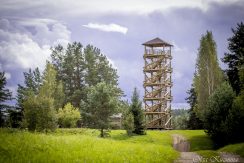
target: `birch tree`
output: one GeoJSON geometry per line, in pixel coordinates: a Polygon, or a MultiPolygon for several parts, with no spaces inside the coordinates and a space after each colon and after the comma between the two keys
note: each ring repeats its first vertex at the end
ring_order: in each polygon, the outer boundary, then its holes
{"type": "Polygon", "coordinates": [[[197,97],[197,102],[198,109],[197,111],[198,115],[202,120],[203,113],[207,103],[208,99],[210,96],[222,82],[223,80],[223,73],[219,65],[217,56],[216,45],[215,41],[213,40],[213,36],[211,32],[207,31],[206,35],[203,35],[200,41],[200,46],[198,50],[197,62],[196,67],[196,77],[194,82],[195,82],[197,97]]]}

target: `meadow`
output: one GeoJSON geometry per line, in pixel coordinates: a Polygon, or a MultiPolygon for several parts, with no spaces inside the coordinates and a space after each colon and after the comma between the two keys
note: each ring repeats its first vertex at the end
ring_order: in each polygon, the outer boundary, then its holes
{"type": "MultiPolygon", "coordinates": [[[[158,162],[167,163],[172,162],[179,157],[179,152],[175,151],[172,146],[172,137],[171,135],[176,133],[184,135],[191,143],[191,151],[205,151],[205,153],[210,150],[213,155],[212,142],[202,130],[197,130],[193,131],[189,130],[161,131],[156,130],[154,131],[147,131],[147,135],[139,136],[135,135],[131,137],[127,136],[125,130],[112,130],[109,137],[100,139],[98,130],[86,129],[59,129],[52,133],[45,133],[31,132],[12,129],[0,129],[0,161],[5,163],[10,162],[117,162],[158,162]]],[[[236,150],[237,149],[232,146],[221,150],[229,150],[232,148],[236,150]]]]}
{"type": "Polygon", "coordinates": [[[0,136],[1,143],[0,146],[0,162],[171,162],[179,156],[179,153],[172,148],[171,141],[172,139],[170,135],[160,131],[148,131],[146,136],[136,136],[128,137],[124,130],[115,130],[111,131],[111,136],[107,138],[102,138],[98,137],[99,133],[95,130],[87,129],[64,129],[58,130],[54,133],[50,133],[46,134],[42,133],[32,133],[25,131],[6,129],[1,129],[0,136]]]}

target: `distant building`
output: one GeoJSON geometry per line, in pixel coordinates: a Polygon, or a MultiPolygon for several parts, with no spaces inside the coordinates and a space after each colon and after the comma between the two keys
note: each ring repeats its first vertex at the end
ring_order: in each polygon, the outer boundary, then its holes
{"type": "Polygon", "coordinates": [[[115,115],[111,116],[111,125],[113,129],[122,129],[122,113],[117,113],[119,114],[113,114],[115,115]]]}

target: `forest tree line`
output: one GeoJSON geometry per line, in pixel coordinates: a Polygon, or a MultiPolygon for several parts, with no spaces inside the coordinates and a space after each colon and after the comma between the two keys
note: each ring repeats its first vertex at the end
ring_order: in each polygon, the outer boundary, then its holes
{"type": "Polygon", "coordinates": [[[213,38],[212,32],[207,31],[207,32],[200,40],[200,46],[198,50],[198,53],[195,72],[191,89],[187,92],[190,96],[186,99],[190,106],[189,115],[186,128],[189,129],[204,129],[213,140],[216,147],[231,143],[244,142],[244,63],[244,25],[242,22],[237,24],[236,28],[232,30],[233,36],[228,39],[228,48],[229,52],[225,53],[223,58],[221,59],[227,66],[227,70],[222,70],[219,65],[217,57],[216,44],[213,38]]]}
{"type": "MultiPolygon", "coordinates": [[[[51,61],[47,61],[44,72],[42,74],[38,68],[24,72],[24,85],[18,85],[17,94],[17,105],[16,110],[12,110],[9,114],[8,122],[7,126],[12,127],[17,127],[26,128],[31,131],[52,131],[58,127],[83,127],[96,128],[101,130],[101,137],[105,136],[107,129],[111,128],[110,123],[110,117],[115,114],[121,112],[127,114],[133,110],[138,110],[141,114],[133,115],[133,124],[130,124],[130,131],[139,134],[143,134],[144,129],[142,125],[143,119],[142,114],[142,110],[137,90],[135,89],[133,98],[137,99],[134,103],[130,104],[127,102],[121,100],[123,93],[118,84],[118,76],[116,71],[109,62],[106,56],[101,53],[99,49],[91,45],[83,47],[81,43],[75,42],[68,44],[66,48],[60,45],[51,48],[51,61]],[[139,119],[141,126],[137,126],[138,120],[138,115],[140,115],[139,119]]],[[[6,92],[6,100],[11,98],[10,92],[6,92]]],[[[2,74],[4,83],[2,85],[6,85],[6,79],[2,74]]],[[[1,109],[2,114],[4,109],[1,109]]]]}

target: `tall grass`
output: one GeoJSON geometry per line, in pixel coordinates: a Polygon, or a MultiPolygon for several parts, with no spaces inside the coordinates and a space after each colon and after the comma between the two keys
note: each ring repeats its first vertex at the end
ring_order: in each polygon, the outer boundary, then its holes
{"type": "Polygon", "coordinates": [[[180,155],[172,147],[172,139],[170,133],[158,131],[148,131],[146,135],[129,137],[124,133],[126,132],[121,130],[111,131],[111,137],[107,138],[98,138],[99,133],[95,130],[83,129],[58,130],[54,133],[45,134],[41,133],[32,133],[25,131],[0,129],[0,162],[107,162],[172,162],[180,155]]]}

